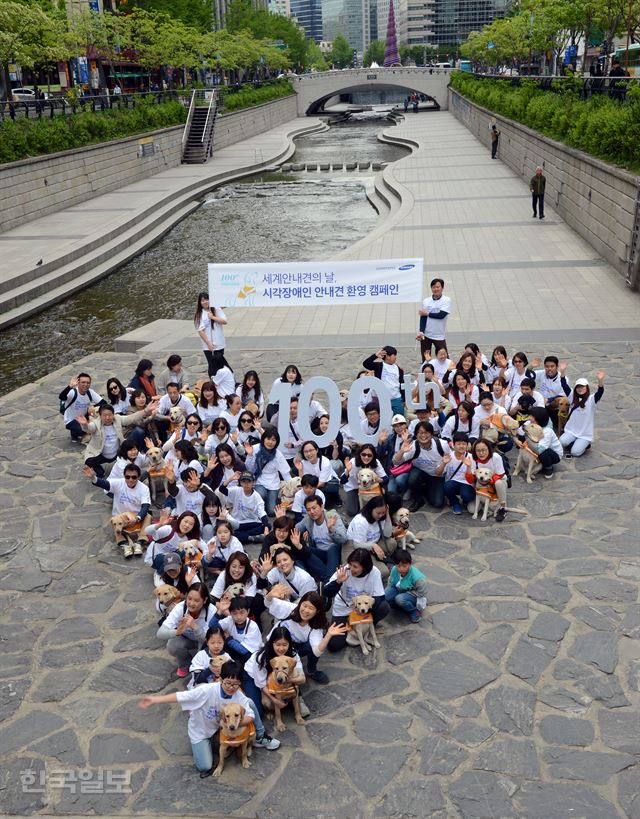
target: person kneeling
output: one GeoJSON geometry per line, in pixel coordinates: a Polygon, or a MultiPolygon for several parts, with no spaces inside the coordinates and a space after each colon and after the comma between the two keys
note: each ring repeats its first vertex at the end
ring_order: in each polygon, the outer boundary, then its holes
{"type": "Polygon", "coordinates": [[[391,607],[399,609],[407,613],[412,623],[419,623],[427,604],[426,585],[426,577],[422,572],[412,565],[412,556],[407,550],[397,550],[394,556],[394,563],[385,592],[385,598],[391,607]]]}

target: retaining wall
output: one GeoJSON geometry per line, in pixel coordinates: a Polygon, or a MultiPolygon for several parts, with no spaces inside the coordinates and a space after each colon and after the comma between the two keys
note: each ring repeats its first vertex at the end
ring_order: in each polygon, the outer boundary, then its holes
{"type": "Polygon", "coordinates": [[[623,275],[627,275],[634,222],[640,216],[637,212],[637,197],[640,181],[639,177],[539,134],[520,124],[496,115],[468,100],[449,87],[449,111],[473,133],[490,150],[490,126],[495,122],[501,134],[498,157],[528,183],[538,166],[543,166],[546,182],[545,201],[581,236],[604,258],[623,275]]]}
{"type": "MultiPolygon", "coordinates": [[[[71,207],[89,199],[115,190],[180,164],[183,125],[173,127],[114,141],[6,164],[0,166],[0,232],[14,228],[54,212],[71,207]]],[[[219,117],[216,122],[214,148],[222,148],[266,131],[282,123],[297,118],[296,97],[294,95],[219,117]]]]}

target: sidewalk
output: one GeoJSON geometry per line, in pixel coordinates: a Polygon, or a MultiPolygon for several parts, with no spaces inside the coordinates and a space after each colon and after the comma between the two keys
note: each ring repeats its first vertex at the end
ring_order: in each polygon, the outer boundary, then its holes
{"type": "MultiPolygon", "coordinates": [[[[448,112],[426,117],[408,117],[403,124],[384,130],[385,139],[408,141],[421,146],[412,154],[388,166],[377,183],[402,198],[374,231],[339,256],[344,259],[424,257],[426,295],[431,277],[442,276],[454,304],[446,336],[456,349],[472,339],[483,346],[499,342],[516,345],[526,342],[601,341],[618,342],[640,338],[640,296],[628,290],[621,276],[559,218],[547,202],[545,221],[532,219],[529,189],[506,165],[490,159],[489,152],[448,112]]],[[[253,308],[250,313],[231,308],[225,334],[232,349],[277,349],[285,345],[348,347],[358,344],[378,346],[392,335],[396,344],[411,345],[417,329],[417,306],[413,304],[392,305],[360,305],[356,308],[336,307],[253,308]]],[[[170,321],[151,324],[118,339],[116,349],[129,352],[147,345],[146,352],[199,350],[190,322],[170,321]]]]}
{"type": "Polygon", "coordinates": [[[173,225],[200,205],[198,199],[221,182],[259,171],[289,158],[294,152],[292,137],[325,127],[319,119],[300,118],[285,123],[269,131],[215,152],[209,162],[201,165],[182,165],[114,191],[0,234],[0,327],[7,326],[66,296],[121,266],[164,235],[173,225]]]}

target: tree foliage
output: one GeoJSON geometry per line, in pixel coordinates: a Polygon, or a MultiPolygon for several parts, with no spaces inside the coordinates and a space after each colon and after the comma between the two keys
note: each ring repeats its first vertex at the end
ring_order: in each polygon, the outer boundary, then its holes
{"type": "Polygon", "coordinates": [[[375,62],[381,67],[384,63],[385,43],[380,40],[375,40],[370,43],[363,56],[363,64],[366,68],[375,62]]]}
{"type": "Polygon", "coordinates": [[[344,68],[353,64],[353,50],[345,36],[342,34],[337,34],[332,43],[331,62],[339,68],[344,68]]]}

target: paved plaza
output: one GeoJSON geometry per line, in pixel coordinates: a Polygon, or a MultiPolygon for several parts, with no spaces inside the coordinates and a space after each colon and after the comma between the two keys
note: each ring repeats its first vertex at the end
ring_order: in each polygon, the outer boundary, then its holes
{"type": "MultiPolygon", "coordinates": [[[[571,360],[570,378],[608,365],[607,391],[597,413],[597,444],[583,459],[562,462],[554,479],[529,486],[516,477],[509,503],[527,510],[529,515],[510,514],[503,525],[455,518],[450,511],[415,515],[415,528],[429,531],[415,553],[416,563],[429,577],[429,616],[416,627],[393,613],[384,623],[381,649],[366,660],[356,648],[320,660],[332,680],[328,686],[307,685],[304,696],[313,714],[300,728],[288,717],[280,751],[255,750],[250,772],[229,763],[220,783],[195,777],[186,734],[186,717],[175,707],[137,708],[141,693],[182,689],[164,644],[157,640],[150,571],[138,563],[123,563],[106,530],[110,504],[80,473],[82,451],[69,443],[52,398],[68,375],[59,372],[1,399],[0,495],[5,525],[1,541],[0,622],[4,658],[0,691],[1,810],[8,814],[81,815],[218,815],[274,817],[541,817],[638,817],[640,784],[640,648],[638,475],[640,431],[638,346],[629,344],[554,345],[554,352],[571,360]],[[131,793],[95,793],[56,787],[55,770],[129,771],[131,793]],[[20,776],[27,770],[47,774],[42,793],[23,793],[20,776]]],[[[317,355],[331,364],[327,370],[340,385],[348,384],[368,350],[296,352],[304,376],[316,372],[317,355]]],[[[96,354],[71,366],[90,370],[97,385],[133,370],[136,355],[96,354]]],[[[284,368],[289,353],[233,354],[237,371],[255,365],[267,382],[284,368]]],[[[198,373],[202,360],[196,354],[186,357],[187,368],[198,373]]],[[[410,361],[414,351],[401,348],[401,361],[410,361]]],[[[535,345],[524,348],[535,355],[548,350],[535,345]]]]}
{"type": "MultiPolygon", "coordinates": [[[[307,685],[304,694],[312,715],[298,728],[287,712],[279,751],[255,750],[249,772],[230,760],[220,781],[197,779],[191,759],[185,716],[176,706],[136,707],[141,694],[183,689],[164,644],[157,640],[150,571],[139,562],[123,562],[107,529],[111,503],[81,475],[82,449],[70,444],[57,410],[57,393],[80,368],[90,372],[99,391],[111,375],[128,380],[140,353],[96,353],[0,399],[0,501],[4,526],[0,541],[0,636],[3,658],[0,681],[0,812],[7,815],[102,816],[227,816],[272,819],[411,817],[482,819],[640,818],[640,524],[638,478],[640,467],[640,370],[637,295],[549,210],[546,223],[531,223],[526,186],[497,162],[448,114],[410,118],[396,133],[423,130],[424,149],[398,163],[392,174],[406,189],[402,206],[348,254],[355,258],[424,254],[427,273],[443,275],[456,306],[450,324],[456,353],[462,341],[516,345],[531,357],[551,353],[570,360],[569,381],[606,369],[605,395],[597,410],[595,446],[582,458],[561,462],[552,481],[515,479],[508,504],[529,514],[510,513],[503,525],[441,511],[415,514],[412,528],[429,533],[413,555],[430,582],[427,616],[415,627],[393,612],[382,624],[380,650],[365,659],[355,647],[319,660],[331,680],[328,686],[307,685]]],[[[347,329],[340,310],[328,309],[321,325],[298,310],[285,323],[258,310],[251,328],[230,320],[228,356],[238,374],[255,367],[267,385],[293,360],[306,377],[323,374],[348,387],[364,358],[384,343],[399,342],[401,366],[416,368],[416,304],[399,310],[363,307],[347,329]]],[[[188,372],[203,375],[203,361],[184,325],[153,345],[157,366],[175,349],[183,351],[188,372]]]]}

